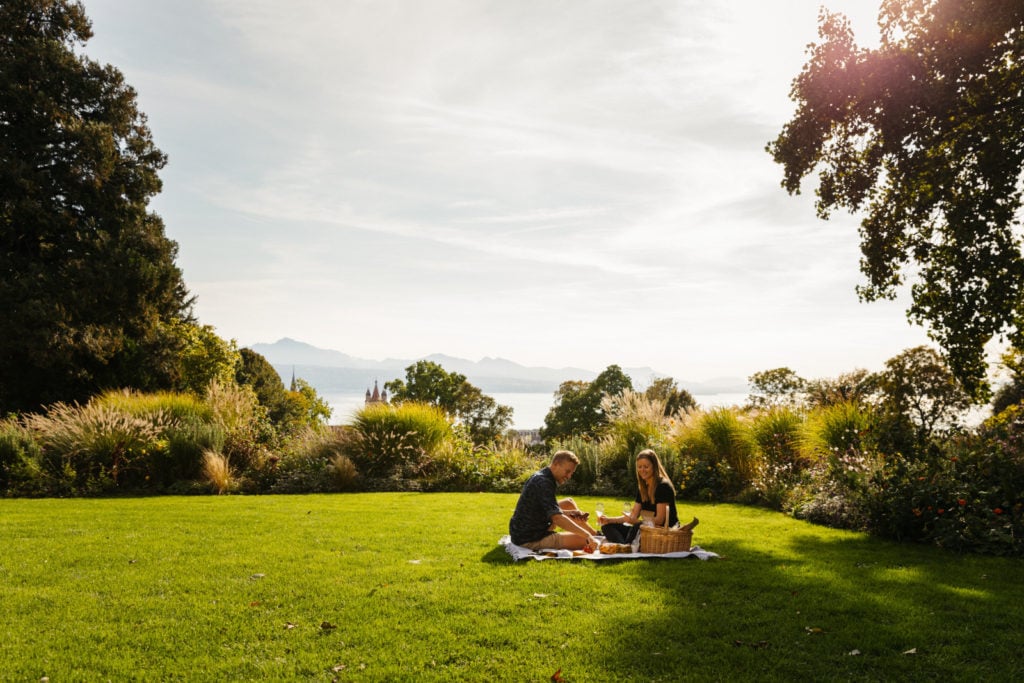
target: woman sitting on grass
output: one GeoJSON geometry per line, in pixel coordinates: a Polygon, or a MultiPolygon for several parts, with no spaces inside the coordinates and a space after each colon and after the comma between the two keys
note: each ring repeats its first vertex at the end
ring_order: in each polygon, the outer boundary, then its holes
{"type": "MultiPolygon", "coordinates": [[[[615,543],[632,543],[638,534],[641,522],[655,526],[664,526],[667,517],[669,528],[679,527],[679,523],[675,501],[675,490],[657,454],[652,449],[646,449],[637,454],[635,467],[638,486],[638,490],[633,507],[629,513],[618,517],[610,518],[603,515],[598,518],[602,533],[608,541],[615,543]]],[[[683,528],[692,529],[700,522],[695,516],[692,521],[683,528]]]]}

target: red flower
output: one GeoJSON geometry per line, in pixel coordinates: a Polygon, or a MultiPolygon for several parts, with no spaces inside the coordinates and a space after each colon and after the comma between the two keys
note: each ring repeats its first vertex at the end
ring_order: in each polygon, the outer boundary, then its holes
{"type": "Polygon", "coordinates": [[[915,516],[921,516],[922,513],[920,509],[918,508],[914,508],[912,511],[915,516]]]}
{"type": "Polygon", "coordinates": [[[961,498],[959,500],[958,498],[958,503],[960,506],[964,506],[968,503],[967,502],[965,499],[961,498]]]}
{"type": "Polygon", "coordinates": [[[943,514],[945,510],[943,508],[939,508],[937,511],[938,514],[943,514]]]}
{"type": "Polygon", "coordinates": [[[1000,515],[1003,514],[1003,510],[1000,508],[998,507],[993,510],[993,511],[996,515],[1000,515]]]}
{"type": "Polygon", "coordinates": [[[958,462],[958,458],[957,456],[953,456],[949,459],[953,462],[958,462]]]}

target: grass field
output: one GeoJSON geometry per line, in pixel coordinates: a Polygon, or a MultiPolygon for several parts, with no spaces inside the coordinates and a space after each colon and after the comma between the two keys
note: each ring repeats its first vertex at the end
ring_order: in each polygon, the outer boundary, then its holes
{"type": "MultiPolygon", "coordinates": [[[[46,500],[0,500],[0,679],[29,681],[158,680],[404,680],[547,681],[558,669],[565,681],[744,680],[908,680],[1006,681],[1024,678],[1020,641],[1024,564],[1020,560],[954,555],[932,547],[906,546],[806,524],[773,512],[739,506],[682,504],[679,514],[700,516],[694,542],[723,556],[720,560],[545,561],[512,563],[498,544],[517,496],[504,494],[378,494],[46,500]]],[[[597,498],[577,499],[591,510],[597,498]]]]}

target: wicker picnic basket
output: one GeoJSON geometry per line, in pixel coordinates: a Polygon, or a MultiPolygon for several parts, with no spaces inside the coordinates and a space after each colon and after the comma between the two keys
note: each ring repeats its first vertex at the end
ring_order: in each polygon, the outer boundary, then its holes
{"type": "Polygon", "coordinates": [[[691,549],[693,532],[691,528],[667,528],[667,514],[666,517],[666,527],[640,526],[640,553],[663,554],[675,552],[687,552],[691,549]]]}

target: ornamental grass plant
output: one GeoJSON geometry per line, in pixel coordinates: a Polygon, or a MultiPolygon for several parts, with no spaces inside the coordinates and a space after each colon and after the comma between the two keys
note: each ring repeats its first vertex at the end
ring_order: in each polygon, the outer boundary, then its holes
{"type": "MultiPolygon", "coordinates": [[[[793,680],[913,681],[930,680],[1009,681],[1024,676],[1019,650],[1018,607],[1024,600],[1024,567],[1019,560],[955,554],[935,547],[902,544],[809,524],[772,511],[741,506],[680,503],[681,513],[700,516],[694,542],[722,556],[713,560],[512,561],[498,544],[516,501],[516,494],[355,494],[0,500],[0,663],[6,680],[68,680],[547,681],[558,671],[564,681],[793,680]]],[[[579,496],[584,508],[612,500],[579,496]]]]}

